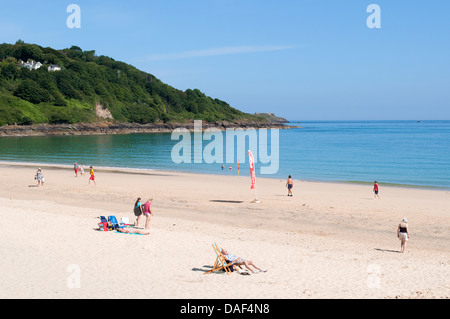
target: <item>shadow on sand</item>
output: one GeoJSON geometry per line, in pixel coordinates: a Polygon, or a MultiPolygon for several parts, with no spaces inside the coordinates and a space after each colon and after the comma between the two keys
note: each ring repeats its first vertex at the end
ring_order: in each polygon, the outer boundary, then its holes
{"type": "Polygon", "coordinates": [[[243,203],[243,201],[227,200],[210,200],[210,202],[228,203],[233,203],[237,204],[239,203],[243,203]]]}
{"type": "Polygon", "coordinates": [[[384,252],[399,253],[401,253],[401,251],[395,250],[385,249],[375,248],[373,249],[379,251],[384,252]]]}

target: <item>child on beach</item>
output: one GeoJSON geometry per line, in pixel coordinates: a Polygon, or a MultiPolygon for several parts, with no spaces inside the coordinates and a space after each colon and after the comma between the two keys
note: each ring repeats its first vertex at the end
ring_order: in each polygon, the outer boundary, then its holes
{"type": "Polygon", "coordinates": [[[74,162],[74,167],[75,177],[79,176],[78,175],[78,167],[79,169],[77,162],[74,162]]]}
{"type": "Polygon", "coordinates": [[[373,192],[374,190],[374,197],[376,200],[377,196],[380,200],[379,194],[378,196],[379,186],[376,180],[374,183],[373,192]]]}
{"type": "Polygon", "coordinates": [[[95,186],[96,186],[96,183],[94,174],[94,170],[92,166],[90,166],[90,177],[88,183],[89,186],[91,180],[93,181],[95,186]]]}
{"type": "Polygon", "coordinates": [[[80,175],[83,176],[84,174],[84,164],[80,164],[79,167],[80,171],[80,175]]]}

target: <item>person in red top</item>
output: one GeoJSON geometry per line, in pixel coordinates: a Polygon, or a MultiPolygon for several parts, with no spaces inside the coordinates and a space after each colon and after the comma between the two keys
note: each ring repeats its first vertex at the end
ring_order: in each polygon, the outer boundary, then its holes
{"type": "Polygon", "coordinates": [[[148,199],[146,203],[144,205],[144,215],[146,216],[145,229],[148,229],[148,227],[150,220],[150,215],[153,216],[153,214],[151,208],[151,201],[154,199],[148,199]]]}
{"type": "Polygon", "coordinates": [[[378,194],[379,190],[379,186],[376,180],[374,183],[373,192],[374,190],[374,196],[376,200],[377,197],[380,198],[378,194]]]}

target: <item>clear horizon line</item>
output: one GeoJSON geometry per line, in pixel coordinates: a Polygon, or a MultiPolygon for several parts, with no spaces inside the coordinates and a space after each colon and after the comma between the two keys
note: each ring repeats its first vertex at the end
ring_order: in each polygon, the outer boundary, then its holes
{"type": "MultiPolygon", "coordinates": [[[[367,119],[312,119],[296,120],[292,120],[286,119],[290,122],[298,122],[296,123],[305,122],[362,122],[362,121],[366,122],[387,121],[413,121],[417,122],[430,121],[450,121],[450,119],[423,119],[419,120],[415,119],[367,119]]],[[[284,116],[279,116],[282,117],[284,116]]]]}

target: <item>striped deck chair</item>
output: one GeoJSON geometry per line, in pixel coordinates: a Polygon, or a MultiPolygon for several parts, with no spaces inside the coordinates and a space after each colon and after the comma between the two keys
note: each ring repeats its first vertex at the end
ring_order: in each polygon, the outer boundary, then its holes
{"type": "Polygon", "coordinates": [[[236,266],[240,268],[240,267],[231,263],[227,261],[222,253],[220,248],[215,243],[212,244],[213,250],[214,250],[216,255],[216,259],[213,268],[203,274],[208,274],[213,272],[218,271],[223,269],[228,275],[232,272],[231,269],[232,266],[236,267],[236,266]]]}

